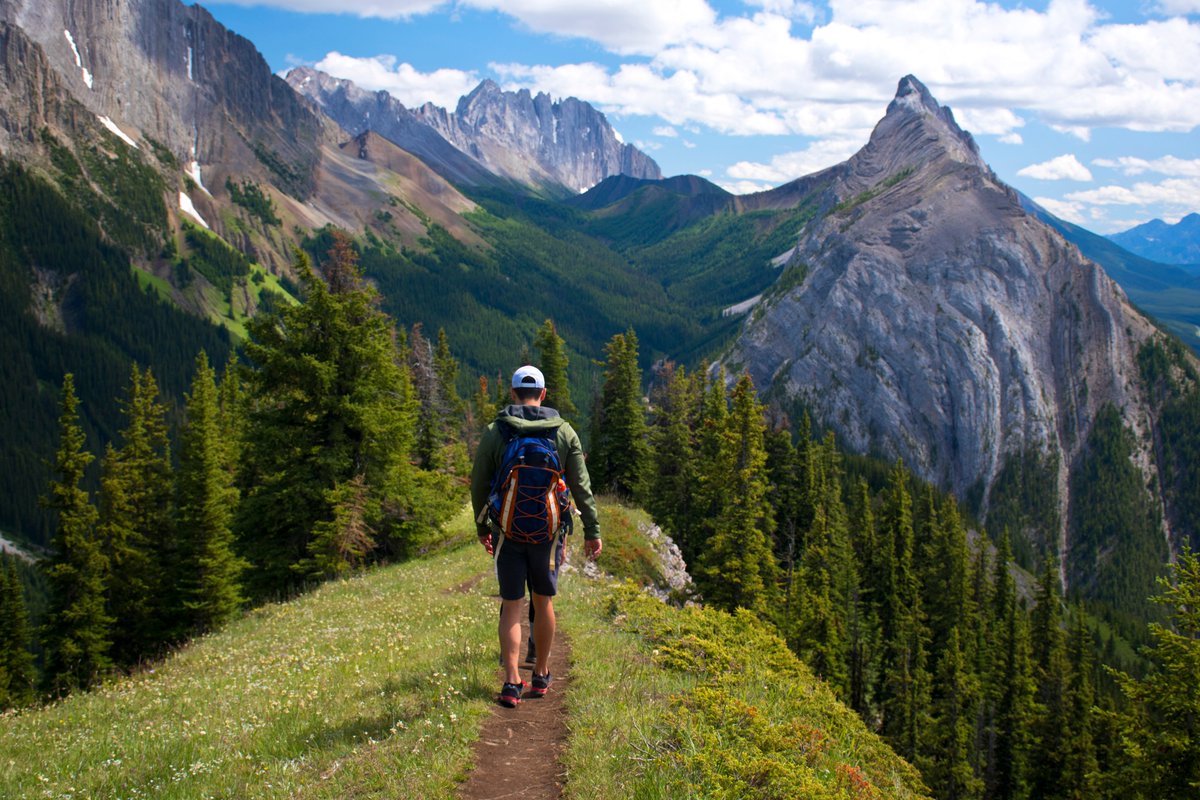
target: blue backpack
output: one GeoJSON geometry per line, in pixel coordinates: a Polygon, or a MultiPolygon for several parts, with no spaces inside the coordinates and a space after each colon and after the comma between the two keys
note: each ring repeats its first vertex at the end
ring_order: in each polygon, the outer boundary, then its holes
{"type": "Polygon", "coordinates": [[[507,539],[528,544],[542,544],[552,541],[561,531],[570,529],[572,524],[570,495],[564,479],[552,430],[550,436],[518,435],[505,424],[509,437],[502,456],[500,466],[493,479],[487,510],[488,516],[507,539]]]}

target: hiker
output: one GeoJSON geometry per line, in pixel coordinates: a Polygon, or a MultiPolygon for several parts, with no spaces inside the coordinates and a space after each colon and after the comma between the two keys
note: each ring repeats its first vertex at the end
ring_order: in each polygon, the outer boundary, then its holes
{"type": "Polygon", "coordinates": [[[551,599],[556,594],[558,573],[564,559],[565,537],[572,529],[571,499],[577,504],[584,526],[585,554],[594,560],[602,550],[598,518],[578,433],[554,409],[541,406],[546,394],[544,375],[534,366],[522,366],[512,375],[511,404],[500,412],[484,433],[475,456],[471,481],[471,493],[480,543],[494,560],[502,601],[498,634],[505,677],[498,701],[511,708],[519,704],[527,686],[518,673],[521,606],[527,584],[531,590],[531,621],[535,658],[529,697],[544,697],[552,682],[548,664],[556,623],[551,599]]]}

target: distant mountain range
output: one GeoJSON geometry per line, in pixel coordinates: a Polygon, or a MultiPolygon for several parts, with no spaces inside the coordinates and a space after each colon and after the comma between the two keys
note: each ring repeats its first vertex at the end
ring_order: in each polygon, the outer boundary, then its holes
{"type": "Polygon", "coordinates": [[[1194,272],[1200,272],[1200,213],[1190,213],[1172,226],[1158,218],[1120,233],[1110,235],[1108,238],[1130,251],[1145,258],[1168,264],[1190,266],[1194,272]]]}

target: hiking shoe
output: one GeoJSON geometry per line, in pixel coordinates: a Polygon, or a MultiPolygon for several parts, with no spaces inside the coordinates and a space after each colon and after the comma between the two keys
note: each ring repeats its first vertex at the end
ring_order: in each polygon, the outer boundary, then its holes
{"type": "Polygon", "coordinates": [[[526,685],[524,681],[517,683],[511,683],[505,682],[498,699],[501,704],[513,709],[520,703],[523,691],[526,685]]]}
{"type": "Polygon", "coordinates": [[[551,673],[543,675],[534,674],[532,678],[532,686],[529,692],[530,696],[535,697],[543,697],[549,689],[553,679],[551,673]]]}
{"type": "Polygon", "coordinates": [[[525,663],[536,663],[536,648],[535,643],[532,637],[528,638],[528,647],[525,659],[525,663]]]}

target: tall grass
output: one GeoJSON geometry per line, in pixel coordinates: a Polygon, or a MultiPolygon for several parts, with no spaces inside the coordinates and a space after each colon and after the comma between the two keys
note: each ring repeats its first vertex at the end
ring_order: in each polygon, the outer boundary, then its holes
{"type": "MultiPolygon", "coordinates": [[[[262,607],[215,634],[201,638],[153,668],[44,708],[0,717],[0,797],[107,798],[448,797],[471,762],[471,746],[495,693],[495,601],[485,596],[491,584],[466,592],[452,589],[489,568],[487,558],[477,546],[329,584],[293,602],[262,607]]],[[[470,522],[465,512],[456,527],[470,522]]]]}

